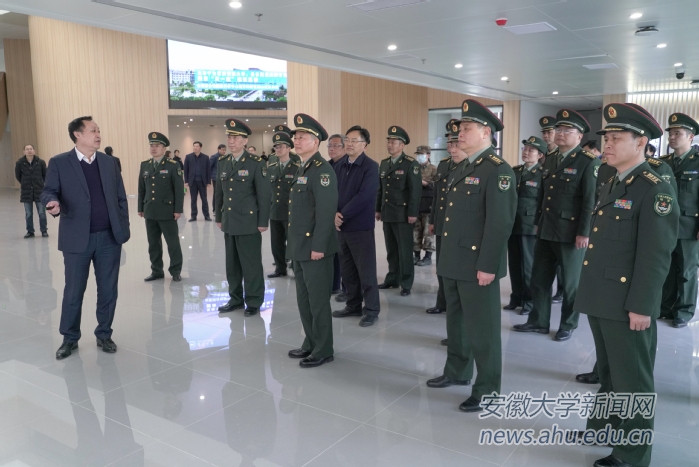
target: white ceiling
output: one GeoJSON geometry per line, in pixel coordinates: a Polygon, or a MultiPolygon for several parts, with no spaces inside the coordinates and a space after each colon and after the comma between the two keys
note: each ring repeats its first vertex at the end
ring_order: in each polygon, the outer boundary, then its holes
{"type": "Polygon", "coordinates": [[[422,85],[499,99],[521,99],[545,102],[558,90],[561,102],[600,105],[600,95],[643,91],[688,89],[692,78],[699,78],[699,52],[696,22],[699,17],[699,0],[504,0],[433,0],[420,4],[365,13],[346,6],[362,0],[241,0],[244,6],[236,11],[228,6],[229,0],[0,0],[0,8],[102,27],[219,47],[422,85]],[[497,17],[508,17],[508,26],[547,22],[557,31],[518,36],[494,24],[497,17]],[[656,26],[661,32],[649,37],[635,37],[634,32],[638,26],[656,26]],[[612,62],[619,68],[588,71],[583,65],[612,62]],[[675,78],[674,62],[684,62],[687,77],[681,81],[675,78]],[[389,58],[398,54],[416,57],[396,61],[389,58]],[[633,12],[644,13],[640,20],[628,19],[633,12]],[[393,53],[387,50],[389,43],[399,47],[393,53]],[[661,42],[668,44],[664,50],[655,47],[661,42]],[[454,63],[463,63],[462,69],[454,69],[454,63]],[[501,76],[508,76],[509,82],[500,81],[501,76]],[[263,14],[258,22],[255,13],[263,14]]]}

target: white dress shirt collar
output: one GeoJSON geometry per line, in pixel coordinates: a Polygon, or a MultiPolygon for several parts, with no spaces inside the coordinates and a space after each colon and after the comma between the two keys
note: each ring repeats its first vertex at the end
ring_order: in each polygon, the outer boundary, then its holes
{"type": "Polygon", "coordinates": [[[91,159],[86,156],[82,153],[75,146],[75,150],[79,161],[83,161],[83,159],[86,163],[90,164],[95,160],[96,152],[93,155],[91,159]]]}

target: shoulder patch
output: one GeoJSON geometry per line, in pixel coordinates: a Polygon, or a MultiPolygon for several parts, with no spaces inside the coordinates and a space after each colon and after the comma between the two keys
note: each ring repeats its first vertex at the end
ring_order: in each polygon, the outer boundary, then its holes
{"type": "Polygon", "coordinates": [[[660,193],[655,196],[654,207],[655,212],[661,216],[669,215],[672,211],[672,207],[673,197],[667,194],[660,193]]]}
{"type": "Polygon", "coordinates": [[[651,165],[657,167],[663,164],[663,162],[657,159],[654,158],[650,158],[646,161],[651,165]]]}
{"type": "Polygon", "coordinates": [[[644,171],[642,175],[643,175],[643,178],[653,185],[656,185],[662,182],[662,180],[654,175],[647,171],[644,171]]]}
{"type": "Polygon", "coordinates": [[[488,159],[492,162],[497,166],[498,166],[505,162],[504,161],[496,156],[491,154],[489,156],[488,154],[488,159]]]}
{"type": "Polygon", "coordinates": [[[583,154],[593,160],[597,158],[595,155],[587,151],[583,150],[582,153],[583,154]]]}

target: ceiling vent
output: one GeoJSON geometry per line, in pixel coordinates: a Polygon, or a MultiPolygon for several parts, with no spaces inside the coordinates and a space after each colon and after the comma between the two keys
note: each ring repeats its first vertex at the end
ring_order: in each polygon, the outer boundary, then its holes
{"type": "Polygon", "coordinates": [[[398,61],[402,61],[414,59],[419,59],[419,57],[413,55],[407,54],[397,54],[393,55],[388,55],[380,57],[379,58],[380,60],[391,61],[393,62],[398,61]]]}
{"type": "Polygon", "coordinates": [[[365,12],[370,12],[413,5],[427,3],[428,3],[432,0],[366,0],[366,1],[354,4],[347,5],[348,8],[353,8],[365,12]]]}
{"type": "Polygon", "coordinates": [[[594,64],[584,65],[582,66],[590,70],[609,69],[619,68],[618,67],[615,63],[602,63],[598,64],[594,64]]]}
{"type": "Polygon", "coordinates": [[[510,26],[506,26],[503,28],[517,35],[530,34],[546,32],[554,31],[558,30],[547,22],[541,22],[539,23],[535,23],[522,25],[510,26]]]}

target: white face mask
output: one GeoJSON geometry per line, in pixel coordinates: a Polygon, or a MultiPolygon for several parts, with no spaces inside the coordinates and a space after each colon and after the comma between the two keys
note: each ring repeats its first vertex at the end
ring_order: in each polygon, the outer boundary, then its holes
{"type": "Polygon", "coordinates": [[[417,161],[421,164],[422,164],[426,163],[428,159],[426,154],[419,154],[417,157],[417,161]]]}

